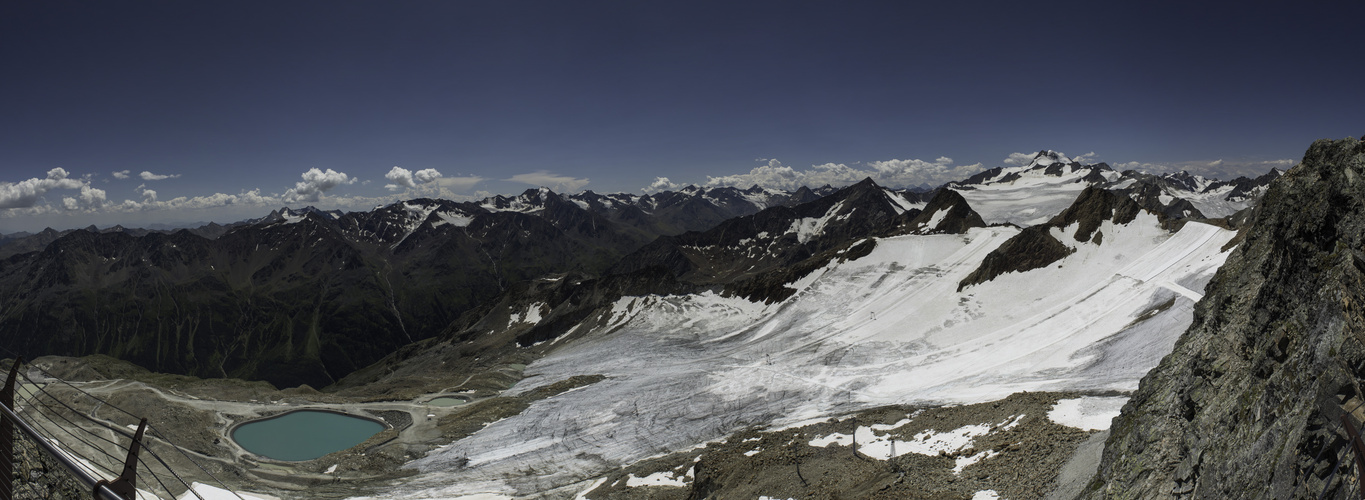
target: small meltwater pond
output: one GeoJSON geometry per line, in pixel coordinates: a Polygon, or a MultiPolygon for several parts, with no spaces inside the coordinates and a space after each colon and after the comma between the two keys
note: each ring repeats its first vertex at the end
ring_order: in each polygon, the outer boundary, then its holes
{"type": "Polygon", "coordinates": [[[468,403],[468,400],[460,397],[443,396],[432,399],[427,402],[428,405],[438,407],[452,407],[462,405],[468,403]]]}
{"type": "Polygon", "coordinates": [[[385,429],[385,425],[371,419],[329,411],[309,410],[300,410],[241,424],[231,431],[231,438],[249,452],[276,460],[289,461],[302,461],[314,459],[331,453],[353,447],[385,429]]]}

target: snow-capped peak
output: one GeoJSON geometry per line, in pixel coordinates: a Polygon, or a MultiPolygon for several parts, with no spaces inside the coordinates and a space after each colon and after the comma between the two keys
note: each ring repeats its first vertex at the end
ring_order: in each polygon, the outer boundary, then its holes
{"type": "Polygon", "coordinates": [[[1050,150],[1042,150],[1035,155],[1033,159],[1027,167],[1027,169],[1031,169],[1039,167],[1046,167],[1056,163],[1067,164],[1076,163],[1070,158],[1061,152],[1050,150]]]}

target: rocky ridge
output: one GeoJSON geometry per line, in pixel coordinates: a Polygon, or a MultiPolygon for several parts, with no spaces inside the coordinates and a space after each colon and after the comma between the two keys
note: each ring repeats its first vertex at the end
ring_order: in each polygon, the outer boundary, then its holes
{"type": "Polygon", "coordinates": [[[1359,384],[1365,373],[1365,241],[1365,143],[1352,138],[1314,142],[1299,165],[1270,185],[1244,232],[1244,238],[1216,274],[1196,308],[1194,323],[1159,366],[1149,373],[1113,425],[1100,469],[1084,498],[1319,498],[1320,493],[1335,497],[1347,482],[1358,481],[1349,460],[1336,461],[1346,444],[1346,436],[1338,430],[1344,414],[1357,426],[1365,417],[1360,405],[1365,399],[1359,384]]]}
{"type": "Polygon", "coordinates": [[[1052,232],[1065,232],[1075,228],[1071,235],[1075,242],[1099,244],[1103,243],[1103,232],[1098,229],[1106,221],[1121,225],[1131,223],[1142,208],[1125,194],[1091,186],[1083,190],[1072,205],[1044,224],[1027,227],[986,256],[980,267],[960,282],[958,290],[987,281],[1007,272],[1022,272],[1049,266],[1075,251],[1058,239],[1052,232]]]}

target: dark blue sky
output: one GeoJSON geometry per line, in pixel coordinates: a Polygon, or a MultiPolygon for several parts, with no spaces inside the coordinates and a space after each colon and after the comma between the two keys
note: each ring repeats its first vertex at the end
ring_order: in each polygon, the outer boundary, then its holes
{"type": "Polygon", "coordinates": [[[1299,157],[1312,140],[1365,132],[1365,33],[1356,1],[1297,5],[1230,3],[1204,5],[1096,2],[1031,4],[1022,2],[655,2],[66,2],[5,2],[0,8],[0,184],[0,231],[180,220],[236,220],[282,202],[356,208],[407,194],[514,192],[539,183],[565,190],[637,191],[661,175],[683,185],[747,172],[774,159],[799,171],[830,162],[854,168],[892,159],[981,168],[999,166],[1012,153],[1050,149],[1154,169],[1209,167],[1209,174],[1253,173],[1299,157]],[[395,165],[412,172],[436,168],[443,181],[402,183],[384,177],[395,165]],[[308,180],[300,176],[313,167],[324,171],[308,180]]]}

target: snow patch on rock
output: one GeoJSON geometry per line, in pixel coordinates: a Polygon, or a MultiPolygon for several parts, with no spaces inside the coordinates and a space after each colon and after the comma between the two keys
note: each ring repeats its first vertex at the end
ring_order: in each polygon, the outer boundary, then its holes
{"type": "Polygon", "coordinates": [[[1059,400],[1048,414],[1049,419],[1057,424],[1091,431],[1104,430],[1109,428],[1113,419],[1118,416],[1123,405],[1130,399],[1126,396],[1110,397],[1086,397],[1059,400]]]}

